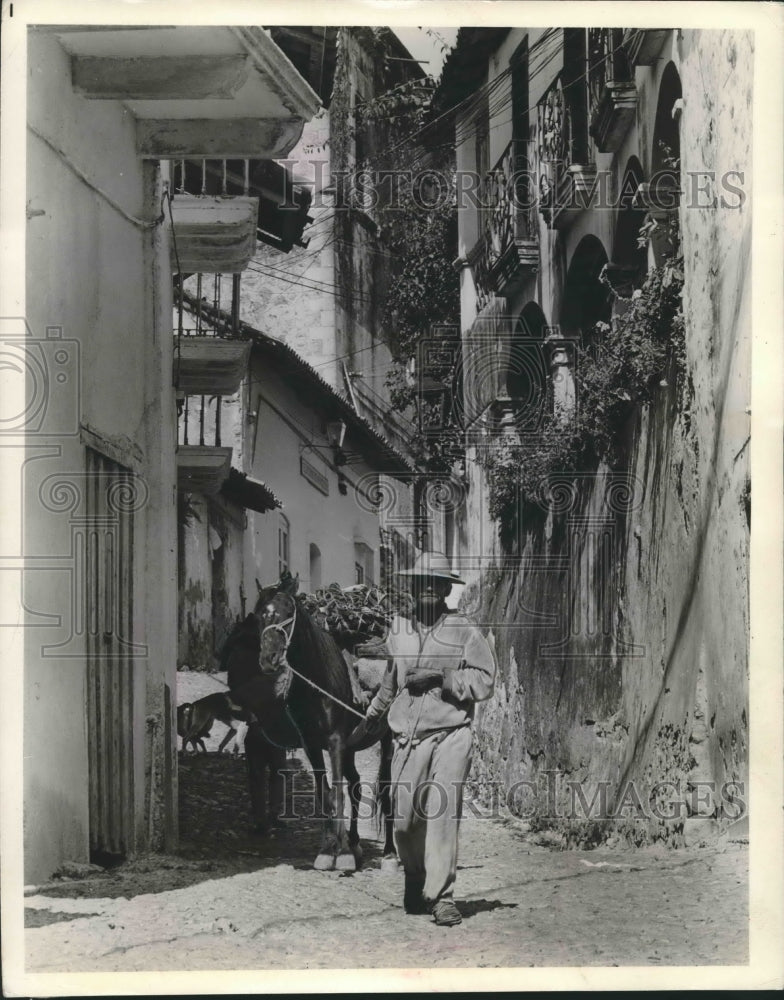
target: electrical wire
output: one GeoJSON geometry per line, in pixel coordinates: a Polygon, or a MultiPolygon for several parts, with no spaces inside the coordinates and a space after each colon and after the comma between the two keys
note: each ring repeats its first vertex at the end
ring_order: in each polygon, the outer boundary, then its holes
{"type": "MultiPolygon", "coordinates": [[[[395,152],[408,144],[414,143],[421,135],[434,128],[446,118],[462,112],[462,121],[458,121],[455,128],[455,146],[460,145],[476,135],[479,130],[476,113],[481,110],[481,102],[493,100],[490,117],[496,117],[512,105],[511,89],[504,86],[514,69],[508,66],[486,84],[437,118],[425,124],[396,144],[388,146],[374,154],[377,159],[386,154],[395,152]]],[[[563,51],[562,28],[549,29],[529,47],[529,83],[547,70],[563,51]],[[541,60],[531,65],[531,54],[538,54],[544,49],[541,60]],[[551,51],[546,51],[548,45],[551,51]]],[[[606,51],[595,63],[587,65],[585,69],[563,85],[565,89],[589,78],[593,71],[623,46],[622,42],[606,51]]],[[[429,147],[420,143],[421,148],[412,165],[413,170],[428,156],[429,147]]],[[[537,112],[539,106],[538,102],[526,109],[528,114],[537,112]]],[[[491,128],[500,127],[491,121],[491,128]]],[[[445,147],[453,144],[445,142],[445,147]]]]}
{"type": "Polygon", "coordinates": [[[90,189],[101,197],[106,203],[126,220],[135,226],[143,230],[153,229],[161,225],[165,218],[163,211],[155,220],[147,220],[136,217],[125,209],[109,194],[91,180],[78,166],[71,161],[67,154],[52,141],[31,124],[27,122],[27,129],[55,153],[58,157],[78,179],[90,189]]]}

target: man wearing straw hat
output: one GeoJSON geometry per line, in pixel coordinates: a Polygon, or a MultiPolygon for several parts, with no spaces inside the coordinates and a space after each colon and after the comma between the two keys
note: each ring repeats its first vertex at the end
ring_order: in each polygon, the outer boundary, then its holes
{"type": "MultiPolygon", "coordinates": [[[[374,725],[388,708],[388,722],[395,741],[391,773],[396,847],[405,872],[404,906],[407,913],[432,913],[436,924],[449,926],[462,922],[453,898],[463,786],[470,769],[472,745],[471,726],[475,703],[488,698],[492,693],[496,667],[493,652],[478,628],[463,615],[449,612],[445,602],[453,583],[462,583],[442,553],[421,553],[412,569],[397,574],[409,580],[415,604],[413,620],[395,618],[384,646],[375,655],[388,656],[388,665],[381,687],[369,705],[366,719],[355,733],[374,725]]],[[[372,646],[366,646],[366,655],[372,655],[372,646]]]]}

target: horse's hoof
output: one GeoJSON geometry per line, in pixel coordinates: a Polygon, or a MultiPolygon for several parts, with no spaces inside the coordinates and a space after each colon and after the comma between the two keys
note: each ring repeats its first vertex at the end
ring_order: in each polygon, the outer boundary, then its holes
{"type": "Polygon", "coordinates": [[[334,855],[322,853],[318,855],[314,862],[313,868],[321,871],[330,871],[335,869],[336,860],[334,855]]]}
{"type": "Polygon", "coordinates": [[[335,866],[336,870],[347,872],[352,872],[356,870],[357,866],[357,862],[355,856],[351,853],[347,852],[338,855],[335,861],[335,866]]]}
{"type": "Polygon", "coordinates": [[[396,856],[383,856],[381,863],[381,871],[395,872],[399,871],[400,865],[396,856]]]}
{"type": "Polygon", "coordinates": [[[363,858],[363,851],[360,845],[357,843],[351,847],[352,852],[356,862],[357,869],[362,868],[363,858]]]}

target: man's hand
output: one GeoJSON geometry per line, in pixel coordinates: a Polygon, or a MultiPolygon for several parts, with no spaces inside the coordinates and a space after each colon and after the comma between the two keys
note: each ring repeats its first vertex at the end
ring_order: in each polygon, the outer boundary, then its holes
{"type": "Polygon", "coordinates": [[[444,679],[443,670],[425,668],[421,668],[413,671],[407,675],[405,685],[409,692],[414,695],[423,693],[427,690],[431,688],[442,684],[444,679]]]}
{"type": "Polygon", "coordinates": [[[355,746],[369,738],[377,738],[381,728],[381,718],[369,718],[367,717],[359,722],[349,735],[346,742],[347,747],[351,748],[355,746]]]}

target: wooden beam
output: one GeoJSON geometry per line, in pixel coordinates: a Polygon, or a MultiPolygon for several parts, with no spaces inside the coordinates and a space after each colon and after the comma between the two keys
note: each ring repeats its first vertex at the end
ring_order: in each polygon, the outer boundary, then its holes
{"type": "Polygon", "coordinates": [[[231,99],[246,81],[250,70],[250,60],[244,53],[218,56],[195,55],[183,57],[116,57],[73,56],[71,61],[72,83],[75,91],[90,99],[115,100],[134,100],[231,99]]]}
{"type": "Polygon", "coordinates": [[[302,118],[265,118],[205,119],[140,119],[137,123],[137,151],[142,158],[234,158],[273,159],[285,157],[300,138],[304,124],[302,118]]]}

